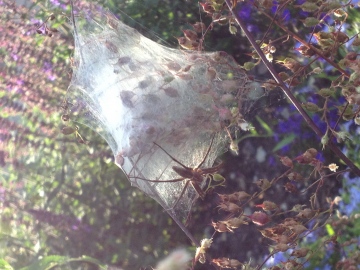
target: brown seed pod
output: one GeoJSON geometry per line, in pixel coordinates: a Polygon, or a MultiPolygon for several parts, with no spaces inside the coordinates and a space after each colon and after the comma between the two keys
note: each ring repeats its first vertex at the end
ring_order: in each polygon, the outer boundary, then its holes
{"type": "Polygon", "coordinates": [[[255,182],[255,183],[260,189],[264,191],[265,190],[269,189],[271,186],[271,184],[269,180],[265,179],[260,179],[255,182]]]}
{"type": "Polygon", "coordinates": [[[310,250],[307,248],[302,248],[294,250],[291,254],[291,256],[294,256],[298,258],[302,258],[306,256],[310,250]]]}
{"type": "Polygon", "coordinates": [[[71,117],[67,114],[63,114],[62,116],[61,114],[61,119],[65,122],[69,120],[70,118],[71,117]]]}
{"type": "Polygon", "coordinates": [[[225,224],[221,222],[212,222],[212,224],[211,224],[214,228],[216,231],[221,232],[233,232],[231,228],[230,228],[225,224]]]}
{"type": "Polygon", "coordinates": [[[206,28],[206,25],[204,23],[200,22],[196,22],[196,23],[192,25],[194,29],[197,33],[201,33],[205,32],[206,28]]]}
{"type": "Polygon", "coordinates": [[[224,202],[226,203],[222,203],[217,206],[220,209],[218,210],[222,210],[228,212],[234,213],[238,213],[242,211],[242,208],[237,205],[237,204],[230,202],[224,202]]]}
{"type": "Polygon", "coordinates": [[[263,210],[268,211],[274,211],[278,209],[279,209],[277,205],[274,203],[270,201],[265,201],[261,204],[257,205],[254,206],[259,207],[261,207],[263,210]]]}
{"type": "Polygon", "coordinates": [[[284,186],[285,190],[290,193],[297,194],[299,192],[295,185],[290,182],[287,182],[284,186]]]}
{"type": "Polygon", "coordinates": [[[196,32],[192,30],[186,29],[187,30],[183,30],[183,31],[185,38],[191,41],[196,41],[198,40],[198,36],[196,32]]]}
{"type": "Polygon", "coordinates": [[[280,162],[285,166],[292,168],[293,167],[293,163],[291,159],[289,157],[285,156],[280,156],[279,159],[280,157],[280,162]]]}
{"type": "Polygon", "coordinates": [[[266,224],[270,221],[270,218],[266,213],[259,211],[255,212],[252,215],[248,216],[254,224],[261,226],[265,225],[266,224]]]}
{"type": "Polygon", "coordinates": [[[62,128],[61,131],[64,135],[69,135],[74,133],[77,132],[78,128],[76,127],[75,127],[66,126],[62,128]]]}
{"type": "Polygon", "coordinates": [[[235,269],[243,265],[242,263],[237,260],[233,259],[225,258],[220,258],[216,259],[213,259],[212,262],[218,266],[222,268],[226,268],[235,269]]]}

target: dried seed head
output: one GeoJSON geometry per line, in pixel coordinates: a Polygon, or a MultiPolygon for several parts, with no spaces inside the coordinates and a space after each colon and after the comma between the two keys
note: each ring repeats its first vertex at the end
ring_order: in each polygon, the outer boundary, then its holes
{"type": "Polygon", "coordinates": [[[201,240],[201,246],[196,248],[195,261],[198,261],[203,264],[206,262],[206,256],[205,256],[207,249],[209,249],[213,241],[211,237],[211,239],[208,239],[206,238],[201,240]]]}
{"type": "Polygon", "coordinates": [[[183,48],[185,49],[192,50],[196,50],[198,48],[199,44],[197,41],[193,41],[189,40],[184,37],[179,37],[178,39],[177,37],[179,45],[183,48]]]}
{"type": "Polygon", "coordinates": [[[302,45],[298,48],[295,49],[301,54],[306,57],[310,57],[314,55],[315,53],[312,49],[304,45],[302,45]]]}
{"type": "Polygon", "coordinates": [[[295,225],[291,226],[290,227],[291,230],[294,234],[298,235],[308,230],[306,227],[300,224],[295,225]]]}
{"type": "Polygon", "coordinates": [[[342,200],[343,199],[339,196],[336,196],[333,201],[335,203],[333,204],[339,205],[339,204],[342,200]]]}
{"type": "Polygon", "coordinates": [[[61,114],[61,119],[66,122],[67,121],[71,118],[70,117],[68,114],[63,114],[62,116],[61,114]]]}
{"type": "Polygon", "coordinates": [[[67,126],[66,126],[62,128],[61,131],[64,135],[69,135],[75,133],[77,130],[78,129],[73,127],[67,126]]]}
{"type": "Polygon", "coordinates": [[[289,236],[285,235],[281,235],[276,237],[272,240],[274,240],[278,243],[287,244],[291,242],[292,240],[289,236]]]}
{"type": "Polygon", "coordinates": [[[296,172],[292,172],[287,175],[287,176],[289,180],[294,181],[300,182],[301,181],[304,179],[302,175],[296,172]]]}
{"type": "Polygon", "coordinates": [[[198,36],[196,32],[192,30],[186,29],[187,30],[183,30],[183,31],[185,38],[191,41],[197,41],[198,37],[198,36]]]}
{"type": "Polygon", "coordinates": [[[275,251],[286,252],[290,247],[291,246],[287,246],[289,245],[282,243],[280,243],[275,246],[274,247],[275,251]]]}
{"type": "Polygon", "coordinates": [[[261,207],[263,210],[268,211],[274,211],[278,209],[279,209],[277,205],[274,203],[270,201],[265,201],[261,204],[257,205],[254,206],[259,207],[261,207]]]}
{"type": "Polygon", "coordinates": [[[360,39],[357,35],[352,44],[352,46],[360,46],[360,39]]]}
{"type": "Polygon", "coordinates": [[[235,192],[229,195],[231,201],[232,200],[236,202],[238,202],[248,199],[250,196],[251,198],[251,195],[243,191],[237,191],[239,192],[235,192]]]}
{"type": "Polygon", "coordinates": [[[201,33],[205,32],[206,28],[206,25],[204,23],[200,22],[196,22],[196,23],[192,25],[194,29],[197,33],[201,33]]]}
{"type": "Polygon", "coordinates": [[[210,248],[213,241],[213,240],[212,238],[208,239],[209,238],[205,238],[201,240],[201,247],[205,249],[206,249],[210,248]]]}
{"type": "Polygon", "coordinates": [[[218,266],[222,268],[228,268],[235,269],[243,265],[242,263],[237,260],[233,259],[225,258],[219,258],[217,259],[213,259],[212,262],[218,266]]]}
{"type": "Polygon", "coordinates": [[[302,258],[306,256],[308,254],[309,250],[308,248],[302,248],[294,250],[291,254],[291,256],[294,256],[298,258],[302,258]]]}
{"type": "Polygon", "coordinates": [[[239,191],[231,194],[218,194],[221,200],[221,201],[226,202],[231,202],[236,203],[245,200],[251,196],[247,193],[243,191],[239,191]]]}
{"type": "Polygon", "coordinates": [[[205,3],[199,2],[199,3],[202,7],[204,12],[209,14],[213,14],[215,11],[211,4],[206,2],[205,3]]]}
{"type": "Polygon", "coordinates": [[[280,159],[281,163],[285,166],[293,168],[291,167],[293,167],[293,163],[291,159],[289,157],[285,156],[281,157],[280,155],[280,159]]]}
{"type": "Polygon", "coordinates": [[[346,15],[348,14],[342,9],[339,9],[335,10],[333,14],[337,17],[347,16],[346,15]]]}
{"type": "Polygon", "coordinates": [[[233,232],[231,228],[230,228],[225,224],[221,222],[212,222],[212,224],[211,224],[214,228],[216,231],[221,232],[233,232]]]}
{"type": "Polygon", "coordinates": [[[265,83],[262,84],[262,88],[263,87],[267,90],[272,90],[276,88],[277,86],[277,85],[276,81],[272,79],[268,79],[265,83]]]}
{"type": "Polygon", "coordinates": [[[265,8],[266,9],[271,9],[273,6],[273,1],[271,0],[261,0],[261,6],[265,8]]]}
{"type": "Polygon", "coordinates": [[[358,55],[358,53],[356,52],[350,52],[344,57],[347,59],[351,61],[355,61],[358,55]]]}
{"type": "MultiPolygon", "coordinates": [[[[206,262],[206,258],[205,254],[201,253],[196,257],[195,256],[195,261],[199,261],[201,264],[205,264],[206,262]]],[[[196,250],[196,254],[200,248],[198,247],[196,250]]]]}
{"type": "Polygon", "coordinates": [[[297,194],[298,192],[298,190],[295,185],[290,182],[287,182],[284,186],[285,190],[290,193],[297,194]]]}
{"type": "Polygon", "coordinates": [[[294,73],[298,71],[302,66],[299,62],[291,58],[286,58],[282,61],[277,61],[277,63],[279,63],[285,67],[290,70],[294,73]]]}
{"type": "Polygon", "coordinates": [[[298,268],[301,264],[297,262],[294,260],[289,260],[286,262],[280,262],[284,265],[284,269],[287,270],[300,269],[298,268]]]}
{"type": "Polygon", "coordinates": [[[258,187],[262,190],[264,191],[265,190],[269,189],[271,186],[271,184],[269,180],[265,179],[260,179],[255,182],[258,187]]]}
{"type": "Polygon", "coordinates": [[[240,227],[242,225],[248,225],[248,223],[245,219],[245,216],[239,216],[241,217],[232,218],[224,221],[220,221],[224,224],[229,228],[232,229],[236,229],[240,227]]]}
{"type": "Polygon", "coordinates": [[[303,154],[299,156],[294,159],[295,160],[299,163],[302,164],[309,164],[313,162],[313,161],[316,157],[318,153],[317,149],[311,148],[307,150],[306,150],[303,154]]]}
{"type": "Polygon", "coordinates": [[[248,216],[254,224],[261,226],[262,226],[269,222],[270,220],[269,216],[266,213],[259,211],[255,212],[252,215],[248,216]]]}
{"type": "Polygon", "coordinates": [[[293,218],[286,218],[282,224],[283,226],[287,227],[299,224],[300,223],[293,218]]]}
{"type": "Polygon", "coordinates": [[[237,204],[230,202],[226,202],[219,204],[217,207],[221,210],[228,212],[234,213],[238,213],[242,211],[242,208],[237,205],[237,204]]]}
{"type": "Polygon", "coordinates": [[[315,216],[316,213],[317,212],[309,208],[306,208],[300,211],[299,212],[297,216],[296,214],[296,217],[301,218],[305,218],[309,219],[315,216]]]}

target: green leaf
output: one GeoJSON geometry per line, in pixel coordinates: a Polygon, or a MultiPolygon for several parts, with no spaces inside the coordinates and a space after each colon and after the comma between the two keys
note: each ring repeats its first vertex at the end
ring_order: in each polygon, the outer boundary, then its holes
{"type": "Polygon", "coordinates": [[[0,259],[0,269],[5,270],[13,270],[12,266],[4,260],[2,259],[0,259]]]}
{"type": "Polygon", "coordinates": [[[279,150],[285,146],[291,143],[296,137],[297,136],[293,133],[289,135],[284,138],[274,147],[272,151],[275,152],[279,150]]]}
{"type": "Polygon", "coordinates": [[[313,27],[319,24],[320,22],[320,20],[314,17],[307,17],[303,22],[305,27],[313,27]]]}
{"type": "Polygon", "coordinates": [[[57,266],[59,266],[70,263],[71,262],[86,262],[91,263],[97,265],[101,270],[105,270],[108,268],[107,267],[97,260],[93,258],[87,256],[83,256],[78,258],[70,258],[63,256],[53,255],[42,258],[29,266],[23,268],[20,270],[49,270],[57,266]]]}
{"type": "Polygon", "coordinates": [[[325,227],[327,232],[329,236],[333,236],[335,233],[335,232],[331,225],[330,224],[326,224],[325,227]]]}
{"type": "Polygon", "coordinates": [[[257,115],[256,117],[257,121],[259,122],[261,126],[267,133],[267,135],[272,136],[273,134],[273,132],[269,125],[259,117],[257,115]]]}

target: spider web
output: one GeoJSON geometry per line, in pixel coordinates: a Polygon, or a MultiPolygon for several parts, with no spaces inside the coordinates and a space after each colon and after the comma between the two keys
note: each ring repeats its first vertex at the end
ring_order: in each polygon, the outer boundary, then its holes
{"type": "MultiPolygon", "coordinates": [[[[181,178],[173,171],[172,166],[181,166],[156,145],[159,145],[180,162],[190,168],[195,168],[202,162],[211,142],[212,146],[201,168],[210,168],[218,156],[226,150],[227,138],[223,127],[230,119],[230,109],[240,107],[248,92],[248,78],[233,58],[223,52],[206,53],[202,52],[190,52],[165,47],[143,36],[135,30],[125,25],[109,12],[96,9],[83,10],[74,17],[74,32],[75,44],[73,77],[68,90],[67,100],[71,106],[71,119],[88,126],[103,136],[113,151],[116,163],[125,173],[132,185],[136,186],[163,206],[171,216],[183,220],[187,217],[198,195],[190,184],[174,207],[184,188],[186,181],[170,182],[151,182],[144,180],[169,180],[181,178]]],[[[206,185],[204,180],[200,187],[206,185]]]]}

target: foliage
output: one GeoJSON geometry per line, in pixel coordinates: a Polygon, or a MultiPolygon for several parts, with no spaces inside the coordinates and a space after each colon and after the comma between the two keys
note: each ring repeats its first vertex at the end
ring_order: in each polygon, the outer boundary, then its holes
{"type": "MultiPolygon", "coordinates": [[[[174,45],[172,36],[180,36],[180,29],[192,29],[189,23],[202,22],[209,28],[196,42],[203,50],[226,50],[254,77],[254,88],[264,88],[264,97],[245,108],[244,114],[256,129],[236,134],[229,126],[229,143],[238,143],[238,157],[231,154],[224,156],[223,174],[227,180],[227,188],[216,188],[204,202],[197,202],[188,227],[197,239],[212,238],[202,242],[196,254],[196,269],[259,269],[263,267],[274,269],[327,269],[356,269],[359,265],[359,196],[358,187],[359,171],[358,144],[359,120],[359,65],[358,8],[353,1],[276,1],[264,0],[242,1],[207,0],[201,3],[201,14],[195,3],[189,2],[185,5],[179,1],[142,1],[142,6],[134,1],[118,3],[112,0],[100,2],[115,12],[123,11],[174,45]],[[281,261],[276,262],[276,254],[282,254],[281,261]],[[247,250],[239,252],[239,247],[247,246],[247,250]],[[268,67],[273,77],[264,71],[268,67]]],[[[93,269],[107,265],[132,269],[154,265],[154,261],[179,245],[189,245],[182,233],[160,207],[131,187],[114,165],[110,150],[101,138],[89,129],[60,119],[66,112],[64,98],[71,75],[72,37],[69,5],[59,1],[37,1],[36,8],[29,9],[15,4],[9,0],[3,0],[0,8],[2,40],[0,71],[0,122],[0,163],[1,167],[0,204],[0,266],[5,269],[49,269],[57,264],[64,264],[71,269],[78,267],[93,269]]],[[[129,25],[134,21],[123,15],[129,25]]],[[[81,5],[91,5],[82,0],[81,5]]]]}

